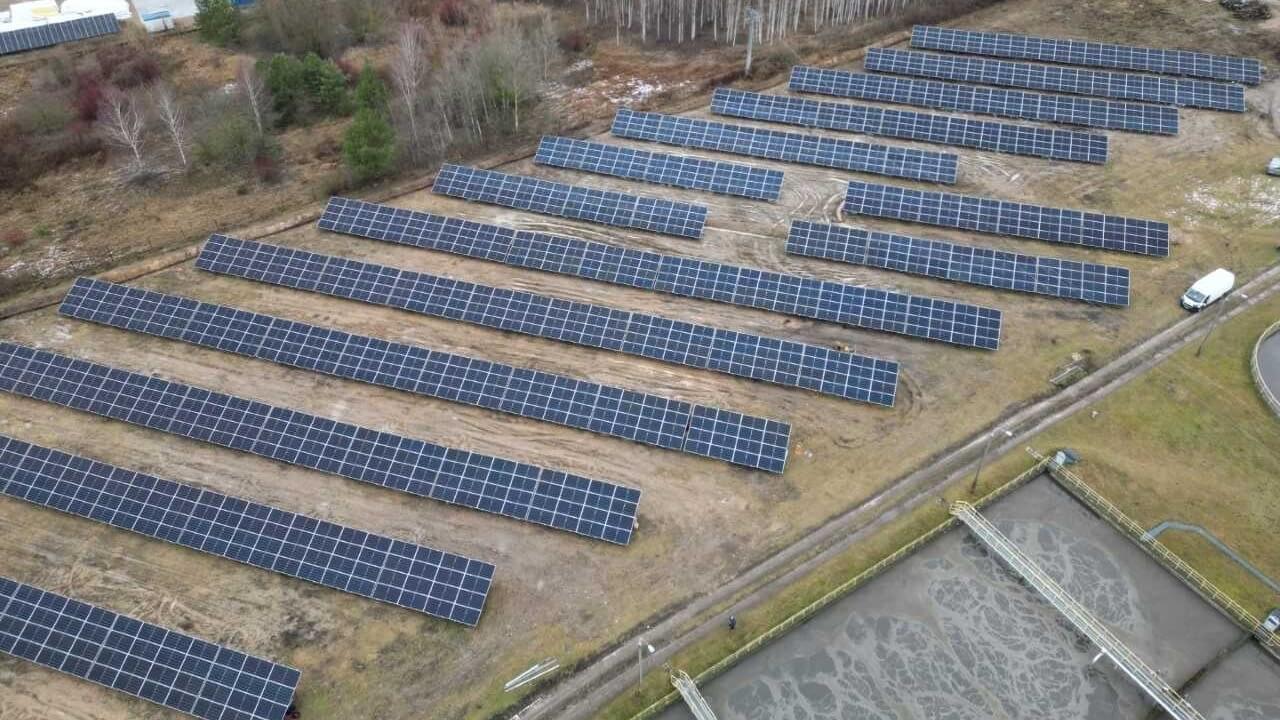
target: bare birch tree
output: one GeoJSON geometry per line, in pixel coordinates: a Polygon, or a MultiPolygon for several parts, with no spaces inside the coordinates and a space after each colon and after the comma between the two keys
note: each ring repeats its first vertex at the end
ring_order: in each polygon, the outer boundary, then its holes
{"type": "Polygon", "coordinates": [[[260,135],[264,132],[264,122],[263,117],[266,105],[266,92],[264,84],[256,71],[254,61],[247,59],[241,59],[237,69],[237,81],[240,91],[244,97],[257,130],[260,135]]]}
{"type": "Polygon", "coordinates": [[[113,89],[105,94],[99,113],[99,123],[108,143],[129,151],[132,155],[131,166],[136,170],[142,170],[145,166],[142,154],[146,129],[146,117],[135,94],[113,89]]]}
{"type": "Polygon", "coordinates": [[[391,60],[391,73],[398,103],[409,128],[409,147],[411,157],[417,161],[422,151],[422,141],[419,129],[419,118],[422,99],[422,88],[427,67],[427,58],[425,54],[424,29],[419,23],[403,23],[398,30],[391,60]]]}
{"type": "Polygon", "coordinates": [[[183,168],[188,167],[187,149],[188,141],[186,113],[180,104],[172,87],[164,83],[157,83],[151,87],[150,94],[153,108],[156,115],[164,127],[178,155],[183,168]]]}

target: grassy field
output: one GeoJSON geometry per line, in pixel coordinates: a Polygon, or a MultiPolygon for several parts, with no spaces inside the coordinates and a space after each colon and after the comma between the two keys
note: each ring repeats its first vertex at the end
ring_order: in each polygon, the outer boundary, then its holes
{"type": "MultiPolygon", "coordinates": [[[[1280,316],[1280,297],[1273,297],[1217,328],[1198,357],[1195,342],[1145,375],[1092,407],[1035,438],[1031,443],[1038,448],[1072,447],[1084,457],[1077,473],[1146,528],[1168,519],[1202,525],[1273,578],[1280,575],[1280,549],[1273,534],[1280,525],[1280,423],[1255,391],[1249,365],[1251,351],[1260,333],[1280,316]]],[[[1280,604],[1280,597],[1221,555],[1213,546],[1194,534],[1170,530],[1160,540],[1256,614],[1280,604]]],[[[1010,456],[996,466],[997,471],[1010,472],[1026,459],[1010,456]]]]}

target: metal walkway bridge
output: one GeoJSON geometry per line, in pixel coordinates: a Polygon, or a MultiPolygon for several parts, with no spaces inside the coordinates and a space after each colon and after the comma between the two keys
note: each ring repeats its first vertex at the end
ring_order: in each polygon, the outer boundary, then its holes
{"type": "Polygon", "coordinates": [[[716,715],[698,689],[696,684],[684,670],[673,670],[670,674],[670,679],[672,684],[683,698],[696,720],[717,720],[716,715]]]}
{"type": "Polygon", "coordinates": [[[957,500],[950,508],[950,512],[959,519],[1011,568],[1042,595],[1143,691],[1147,693],[1164,711],[1177,720],[1204,720],[1203,716],[1158,674],[1117,638],[1085,608],[969,503],[957,500]]]}

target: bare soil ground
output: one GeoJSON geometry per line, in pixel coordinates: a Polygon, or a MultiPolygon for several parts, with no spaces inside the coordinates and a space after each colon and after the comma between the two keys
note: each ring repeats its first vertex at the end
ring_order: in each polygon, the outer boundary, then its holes
{"type": "MultiPolygon", "coordinates": [[[[367,425],[642,487],[641,529],[630,547],[617,548],[401,495],[13,397],[0,396],[0,433],[482,558],[498,565],[496,584],[479,629],[467,630],[5,500],[0,501],[0,572],[296,665],[304,671],[299,695],[308,718],[483,718],[514,701],[500,692],[503,681],[549,655],[570,666],[636,631],[645,622],[717,586],[1012,409],[1050,391],[1047,379],[1075,353],[1089,353],[1101,363],[1179,317],[1175,299],[1188,282],[1218,264],[1235,268],[1244,280],[1275,260],[1274,235],[1266,226],[1280,190],[1253,180],[1275,139],[1265,114],[1274,83],[1249,92],[1250,114],[1236,115],[1188,111],[1177,139],[1114,135],[1113,162],[1100,168],[964,152],[959,191],[1171,220],[1177,242],[1170,260],[1105,257],[1135,270],[1134,307],[1118,310],[1003,293],[788,257],[782,247],[789,218],[835,219],[846,174],[787,165],[784,197],[778,204],[752,203],[512,163],[506,170],[704,203],[712,209],[706,240],[693,242],[555,220],[418,193],[395,200],[397,205],[823,277],[982,303],[1005,310],[1005,343],[996,353],[979,353],[704,302],[690,301],[334,235],[303,227],[268,238],[271,242],[826,345],[902,360],[904,375],[897,407],[886,411],[802,392],[209,275],[188,263],[147,277],[136,284],[358,332],[559,372],[788,420],[794,428],[791,464],[785,476],[771,476],[619,441],[62,319],[49,308],[0,322],[0,335],[9,339],[367,425]]],[[[1180,19],[1178,23],[1131,23],[1130,4],[1099,0],[1047,8],[1041,0],[1016,0],[966,19],[963,24],[1250,53],[1215,6],[1158,0],[1141,5],[1180,19]]],[[[0,661],[3,719],[167,717],[165,712],[15,661],[0,661]]],[[[968,242],[1097,260],[1098,254],[987,237],[968,242]]],[[[148,232],[148,218],[129,216],[119,222],[123,234],[148,232]]],[[[961,234],[915,229],[918,234],[964,238],[961,234]]]]}

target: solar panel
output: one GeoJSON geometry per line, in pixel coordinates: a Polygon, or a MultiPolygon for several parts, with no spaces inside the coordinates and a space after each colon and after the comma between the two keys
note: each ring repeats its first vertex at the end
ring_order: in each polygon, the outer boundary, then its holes
{"type": "Polygon", "coordinates": [[[270,316],[81,277],[69,291],[59,311],[64,315],[186,342],[354,380],[581,429],[775,472],[783,471],[789,442],[789,424],[743,415],[740,423],[706,435],[707,443],[689,444],[690,422],[708,408],[659,396],[612,387],[564,376],[372,338],[270,316]],[[754,446],[748,441],[758,426],[769,430],[754,446]]]}
{"type": "Polygon", "coordinates": [[[585,171],[681,188],[700,190],[753,199],[778,200],[784,175],[780,171],[693,157],[653,152],[556,136],[542,136],[535,160],[539,164],[585,171]]]}
{"type": "Polygon", "coordinates": [[[177,483],[0,435],[0,494],[210,554],[470,626],[476,626],[492,581],[494,565],[183,484],[177,483]]]}
{"type": "Polygon", "coordinates": [[[197,266],[208,271],[397,308],[427,315],[574,344],[613,351],[888,406],[892,406],[898,377],[897,363],[809,345],[672,320],[658,316],[488,286],[269,245],[212,236],[197,261],[197,266]]]}
{"type": "Polygon", "coordinates": [[[1108,137],[1102,134],[1024,126],[997,122],[874,107],[822,102],[797,97],[765,94],[720,87],[715,90],[712,101],[712,112],[727,116],[926,142],[1034,157],[1102,164],[1108,159],[1108,137]]]}
{"type": "Polygon", "coordinates": [[[440,170],[431,189],[435,193],[539,213],[696,239],[702,238],[708,209],[698,205],[569,185],[534,178],[454,165],[445,165],[440,170]]]}
{"type": "Polygon", "coordinates": [[[243,653],[5,577],[0,577],[0,652],[205,720],[282,720],[291,704],[300,675],[296,669],[243,653]]]}
{"type": "Polygon", "coordinates": [[[412,494],[621,544],[629,542],[640,494],[638,490],[508,460],[450,448],[107,366],[0,341],[0,390],[289,463],[412,494]]]}
{"type": "Polygon", "coordinates": [[[803,66],[793,66],[788,88],[794,91],[995,116],[1153,134],[1176,135],[1178,131],[1178,111],[1176,107],[1135,103],[1067,95],[1037,93],[1015,90],[946,83],[937,81],[856,73],[803,66]]]}
{"type": "Polygon", "coordinates": [[[1042,257],[807,221],[792,221],[786,247],[787,253],[831,260],[981,286],[1126,307],[1129,301],[1130,275],[1128,269],[1056,258],[1042,257]]]}
{"type": "Polygon", "coordinates": [[[874,48],[868,51],[864,65],[870,71],[935,79],[1074,94],[1209,109],[1242,112],[1246,109],[1243,86],[1195,79],[1173,78],[969,57],[874,48]]]}
{"type": "Polygon", "coordinates": [[[509,264],[687,297],[691,297],[972,347],[995,349],[999,340],[1000,313],[996,310],[947,301],[811,279],[767,271],[544,234],[516,231],[333,197],[320,222],[321,228],[404,244],[434,248],[509,264]]]}
{"type": "Polygon", "coordinates": [[[1038,37],[1006,33],[970,31],[930,26],[915,26],[910,45],[918,48],[1083,66],[1150,72],[1160,74],[1218,80],[1256,85],[1262,81],[1262,65],[1257,59],[1217,55],[1190,51],[1129,46],[1067,39],[1038,37]]]}
{"type": "Polygon", "coordinates": [[[0,30],[0,55],[4,55],[56,45],[65,42],[76,41],[119,32],[119,23],[114,14],[108,13],[37,25],[8,30],[0,30]]]}
{"type": "Polygon", "coordinates": [[[1054,208],[981,197],[919,191],[892,186],[855,182],[849,184],[844,209],[851,213],[1044,241],[1146,255],[1165,257],[1169,254],[1169,226],[1165,223],[1075,210],[1054,208]]]}
{"type": "Polygon", "coordinates": [[[894,177],[951,184],[955,184],[958,160],[955,155],[764,129],[685,117],[643,112],[620,108],[615,115],[611,132],[618,137],[656,142],[677,146],[711,150],[753,157],[894,177]]]}

